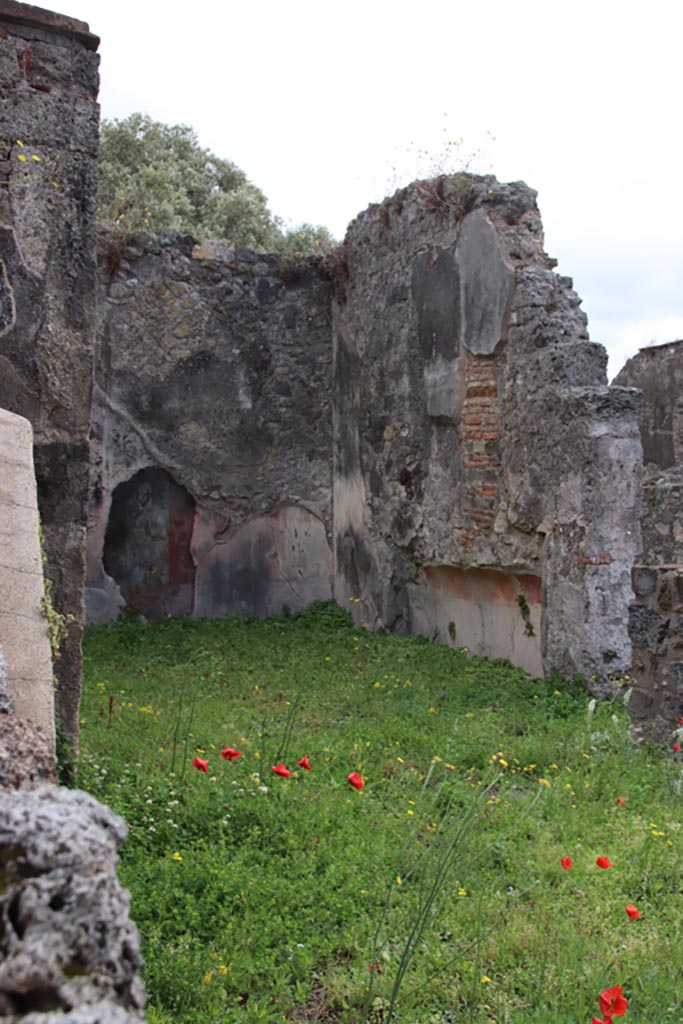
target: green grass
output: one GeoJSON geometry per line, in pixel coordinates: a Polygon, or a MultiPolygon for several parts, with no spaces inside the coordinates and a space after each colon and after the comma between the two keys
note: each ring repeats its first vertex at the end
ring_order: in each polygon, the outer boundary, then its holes
{"type": "Polygon", "coordinates": [[[621,983],[630,1001],[626,1024],[678,1021],[683,1013],[683,929],[680,767],[669,751],[630,747],[622,702],[599,704],[591,716],[582,687],[555,679],[533,680],[506,662],[481,659],[421,640],[369,635],[334,605],[319,605],[294,618],[200,622],[180,619],[147,626],[128,622],[87,630],[79,783],[125,817],[131,830],[120,868],[143,939],[150,1024],[282,1024],[287,1021],[447,1024],[583,1024],[599,1014],[598,992],[621,983]],[[274,776],[270,767],[282,761],[294,772],[289,780],[274,776]],[[361,793],[346,782],[354,770],[366,781],[361,793]],[[243,755],[230,763],[219,752],[230,745],[243,755]],[[207,775],[191,766],[195,755],[209,760],[207,775]],[[602,871],[595,865],[597,856],[607,855],[615,867],[602,871]],[[642,914],[630,921],[624,908],[633,902],[642,914]],[[573,857],[572,871],[560,868],[562,856],[573,857]],[[306,753],[313,771],[295,768],[306,753]]]}

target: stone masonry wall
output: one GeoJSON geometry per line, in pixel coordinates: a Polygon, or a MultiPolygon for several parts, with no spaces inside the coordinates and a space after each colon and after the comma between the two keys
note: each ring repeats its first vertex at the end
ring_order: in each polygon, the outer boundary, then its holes
{"type": "Polygon", "coordinates": [[[648,565],[683,564],[683,443],[683,342],[677,342],[644,348],[627,362],[613,382],[617,385],[639,388],[642,392],[642,407],[640,421],[644,460],[642,475],[642,556],[639,560],[648,565]]]}
{"type": "Polygon", "coordinates": [[[683,713],[683,517],[681,513],[683,498],[683,341],[641,349],[625,366],[615,379],[615,383],[638,388],[642,391],[641,431],[645,464],[642,471],[642,547],[632,574],[634,599],[629,609],[629,634],[634,648],[628,709],[633,721],[631,732],[635,739],[649,738],[666,742],[679,727],[683,713]]]}
{"type": "Polygon", "coordinates": [[[81,668],[80,643],[83,619],[84,547],[87,508],[92,354],[95,320],[94,231],[99,109],[97,105],[98,77],[97,40],[83,23],[31,6],[0,0],[0,406],[27,418],[33,426],[38,497],[50,578],[57,610],[71,617],[68,637],[56,668],[59,684],[56,701],[59,718],[74,743],[77,739],[81,668]]]}
{"type": "Polygon", "coordinates": [[[88,606],[91,622],[113,618],[124,604],[151,618],[169,614],[222,615],[240,611],[263,615],[333,595],[371,626],[420,633],[488,655],[508,657],[534,674],[552,670],[589,677],[596,690],[631,664],[627,625],[631,567],[639,546],[638,476],[641,460],[638,391],[606,387],[604,348],[590,342],[579,299],[545,254],[535,195],[527,186],[465,175],[412,186],[358,217],[327,270],[314,262],[290,263],[179,237],[102,240],[94,425],[94,456],[88,562],[88,606]]]}
{"type": "Polygon", "coordinates": [[[596,685],[628,668],[631,655],[626,626],[631,566],[639,547],[638,473],[641,457],[636,390],[606,387],[604,348],[589,341],[585,316],[569,279],[557,276],[543,250],[542,226],[531,188],[462,175],[414,185],[358,216],[347,232],[333,313],[335,362],[335,443],[334,460],[335,595],[369,625],[425,634],[490,655],[504,655],[533,672],[550,671],[584,675],[596,685]]]}
{"type": "Polygon", "coordinates": [[[87,605],[90,622],[115,618],[123,604],[149,618],[181,614],[209,617],[236,613],[267,615],[332,597],[331,510],[331,411],[330,282],[318,263],[235,252],[220,243],[196,243],[192,238],[100,239],[100,296],[93,421],[93,474],[88,552],[87,605]]]}
{"type": "Polygon", "coordinates": [[[629,360],[615,378],[613,383],[618,386],[635,387],[643,391],[640,425],[643,447],[643,457],[645,465],[652,464],[663,470],[683,464],[683,341],[675,341],[667,344],[645,347],[629,360]]]}
{"type": "Polygon", "coordinates": [[[629,631],[633,647],[633,662],[631,674],[631,686],[627,708],[632,719],[631,736],[636,740],[650,738],[658,742],[670,741],[674,730],[678,729],[683,715],[683,565],[637,566],[633,570],[633,590],[636,598],[629,607],[629,631]]]}

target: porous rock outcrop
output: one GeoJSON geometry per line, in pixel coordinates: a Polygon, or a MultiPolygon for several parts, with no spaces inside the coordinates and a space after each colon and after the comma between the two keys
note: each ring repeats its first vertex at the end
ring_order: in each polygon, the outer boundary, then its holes
{"type": "Polygon", "coordinates": [[[123,820],[86,793],[40,783],[32,788],[18,790],[0,789],[0,1018],[29,1024],[130,1024],[141,1019],[144,990],[138,974],[141,964],[138,934],[128,917],[129,897],[116,878],[117,855],[127,833],[123,820]]]}

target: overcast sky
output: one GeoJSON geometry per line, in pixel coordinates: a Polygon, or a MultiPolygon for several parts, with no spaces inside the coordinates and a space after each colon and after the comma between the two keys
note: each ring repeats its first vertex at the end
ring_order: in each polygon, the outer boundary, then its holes
{"type": "Polygon", "coordinates": [[[611,376],[641,346],[683,338],[683,154],[681,66],[683,3],[659,0],[639,5],[608,1],[456,0],[445,2],[386,0],[239,0],[181,2],[166,0],[54,0],[61,12],[86,21],[100,38],[102,117],[122,117],[139,110],[167,123],[193,125],[203,146],[237,163],[266,194],[273,212],[293,224],[303,221],[325,224],[341,239],[348,222],[367,205],[451,158],[506,181],[524,180],[538,192],[548,253],[559,260],[559,272],[571,276],[589,317],[590,337],[609,348],[611,376]]]}

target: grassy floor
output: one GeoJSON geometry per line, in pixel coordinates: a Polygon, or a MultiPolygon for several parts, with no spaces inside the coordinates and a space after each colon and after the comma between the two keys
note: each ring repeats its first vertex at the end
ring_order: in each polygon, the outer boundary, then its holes
{"type": "Polygon", "coordinates": [[[683,1017],[681,771],[672,752],[630,747],[622,702],[599,704],[592,715],[581,687],[555,679],[533,680],[503,661],[487,661],[417,639],[397,639],[357,631],[344,611],[323,604],[296,618],[262,621],[123,623],[86,632],[80,784],[124,815],[131,829],[120,869],[143,940],[151,1024],[272,1024],[293,1021],[453,1024],[582,1024],[600,1016],[599,992],[619,984],[630,1000],[626,1024],[658,1024],[683,1017]],[[274,774],[271,766],[283,763],[292,773],[288,779],[274,774]],[[346,780],[355,771],[365,780],[361,791],[346,780]],[[238,759],[220,757],[226,747],[241,751],[238,759]],[[195,757],[208,762],[206,774],[192,765],[195,757]],[[604,855],[614,866],[601,870],[595,861],[604,855]],[[312,771],[296,765],[307,754],[312,771]],[[630,903],[642,916],[628,917],[630,903]]]}

